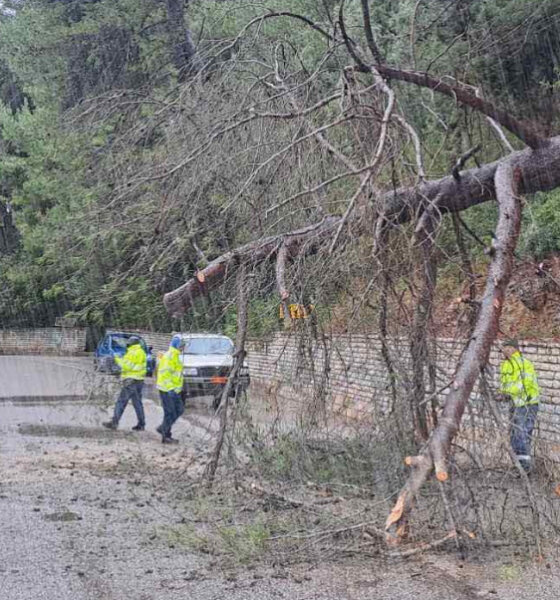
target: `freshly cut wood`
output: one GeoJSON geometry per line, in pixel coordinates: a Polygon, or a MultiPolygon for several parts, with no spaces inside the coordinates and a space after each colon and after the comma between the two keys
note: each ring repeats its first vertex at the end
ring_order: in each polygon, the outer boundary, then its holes
{"type": "Polygon", "coordinates": [[[454,376],[454,382],[446,399],[442,414],[422,454],[423,460],[414,460],[409,478],[399,495],[397,501],[386,522],[387,542],[391,545],[397,544],[404,538],[416,496],[435,466],[438,480],[445,481],[448,473],[446,465],[451,442],[459,429],[462,416],[474,385],[487,362],[490,350],[497,333],[505,294],[511,275],[514,251],[518,237],[521,219],[521,203],[519,192],[522,176],[522,170],[505,161],[496,171],[495,186],[499,208],[499,213],[493,259],[488,272],[485,290],[475,328],[460,361],[454,376]]]}
{"type": "MultiPolygon", "coordinates": [[[[388,192],[381,199],[385,218],[394,224],[406,222],[420,210],[436,204],[441,212],[458,212],[487,201],[496,199],[495,176],[499,167],[507,163],[512,169],[518,169],[521,175],[518,185],[520,194],[529,194],[553,189],[560,186],[560,137],[550,138],[548,145],[535,150],[528,149],[514,153],[502,160],[462,172],[458,182],[452,175],[416,186],[388,192]]],[[[281,246],[285,244],[291,257],[316,252],[319,247],[329,242],[339,227],[342,216],[329,216],[316,223],[294,231],[266,237],[251,242],[218,257],[194,277],[178,288],[164,296],[164,304],[170,314],[179,316],[191,307],[195,299],[210,292],[221,284],[240,262],[254,264],[275,256],[281,246]]],[[[363,210],[355,210],[349,218],[345,230],[353,235],[362,235],[371,231],[365,226],[363,210]]]]}
{"type": "Polygon", "coordinates": [[[252,265],[274,256],[283,245],[287,253],[293,255],[300,253],[310,253],[314,251],[334,234],[339,223],[339,217],[329,216],[314,224],[292,232],[266,237],[244,245],[220,256],[183,285],[177,289],[165,295],[164,303],[170,314],[179,316],[191,307],[194,300],[199,297],[207,294],[218,286],[242,263],[252,265]]]}

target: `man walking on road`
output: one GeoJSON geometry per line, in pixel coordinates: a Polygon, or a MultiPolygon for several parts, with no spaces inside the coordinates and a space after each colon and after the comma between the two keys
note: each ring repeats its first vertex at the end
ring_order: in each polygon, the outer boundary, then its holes
{"type": "Polygon", "coordinates": [[[142,400],[142,393],[147,370],[147,356],[141,345],[138,337],[132,336],[128,339],[126,352],[122,358],[115,356],[115,360],[121,368],[121,374],[122,386],[121,391],[116,403],[112,420],[102,424],[109,429],[117,429],[121,417],[127,405],[129,400],[131,400],[137,417],[137,424],[131,428],[135,431],[143,431],[145,428],[145,418],[142,400]]]}
{"type": "Polygon", "coordinates": [[[502,344],[502,351],[505,357],[500,370],[500,387],[501,399],[512,400],[510,441],[512,449],[523,468],[528,473],[531,469],[531,449],[532,435],[539,407],[539,396],[540,392],[534,367],[530,361],[523,357],[515,340],[508,340],[502,344]]]}
{"type": "Polygon", "coordinates": [[[156,385],[159,391],[164,412],[163,423],[156,429],[162,436],[162,443],[167,444],[172,444],[179,442],[171,436],[171,429],[176,420],[184,413],[184,404],[181,397],[183,388],[183,365],[180,358],[180,354],[185,344],[184,340],[179,336],[174,336],[167,351],[161,358],[158,365],[156,385]]]}

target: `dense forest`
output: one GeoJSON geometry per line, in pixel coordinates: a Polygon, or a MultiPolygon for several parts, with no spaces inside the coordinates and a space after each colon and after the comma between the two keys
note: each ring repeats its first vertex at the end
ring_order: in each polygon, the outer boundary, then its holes
{"type": "MultiPolygon", "coordinates": [[[[362,235],[375,222],[376,200],[391,191],[449,175],[453,171],[493,161],[526,144],[505,124],[439,90],[365,72],[358,66],[371,51],[377,64],[430,75],[484,99],[520,121],[532,122],[542,137],[552,136],[557,124],[560,1],[554,0],[409,0],[366,3],[300,0],[243,3],[233,0],[28,0],[4,2],[0,19],[0,290],[0,312],[3,326],[50,325],[56,316],[75,316],[84,324],[167,329],[178,325],[164,310],[161,298],[223,254],[249,242],[295,230],[334,216],[345,215],[343,226],[331,233],[325,252],[306,252],[288,268],[293,300],[316,305],[322,318],[342,328],[367,326],[379,311],[373,235],[362,235]],[[364,5],[371,25],[364,28],[364,5]]],[[[466,282],[465,252],[483,273],[497,213],[495,203],[473,207],[458,220],[445,217],[437,235],[443,287],[453,294],[466,282]]],[[[560,248],[559,192],[531,194],[517,253],[518,259],[541,259],[560,248]]],[[[250,306],[250,326],[255,335],[279,326],[275,268],[266,263],[255,266],[250,306]]],[[[226,277],[226,286],[199,301],[183,318],[182,327],[232,329],[232,277],[226,277]]],[[[409,242],[413,230],[405,227],[391,250],[396,295],[406,287],[414,251],[409,242]]]]}

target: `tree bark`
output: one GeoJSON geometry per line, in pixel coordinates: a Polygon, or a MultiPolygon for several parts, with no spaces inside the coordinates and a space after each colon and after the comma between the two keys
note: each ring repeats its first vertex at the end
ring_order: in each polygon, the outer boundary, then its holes
{"type": "MultiPolygon", "coordinates": [[[[520,194],[529,194],[539,191],[547,191],[560,186],[560,137],[550,138],[548,146],[534,151],[529,149],[514,153],[504,159],[462,172],[458,181],[451,175],[410,188],[404,188],[386,193],[381,199],[384,209],[385,218],[393,223],[403,223],[411,219],[422,206],[427,207],[436,203],[441,212],[457,212],[496,198],[495,175],[500,165],[507,164],[523,173],[518,185],[520,194]]],[[[291,256],[315,252],[322,245],[331,240],[339,225],[342,217],[338,216],[328,216],[319,222],[295,231],[256,240],[218,257],[194,277],[175,290],[165,295],[164,303],[170,314],[179,316],[189,309],[196,298],[207,293],[220,285],[239,260],[254,264],[275,255],[282,241],[289,246],[291,256]]],[[[345,230],[359,236],[369,230],[364,227],[363,210],[356,210],[350,217],[345,230]]]]}
{"type": "Polygon", "coordinates": [[[433,214],[433,211],[428,210],[421,216],[415,234],[415,245],[420,252],[419,265],[420,274],[419,281],[419,293],[415,308],[410,347],[412,362],[412,386],[411,405],[413,416],[414,428],[417,438],[426,441],[429,436],[429,429],[427,415],[427,408],[424,402],[426,393],[425,378],[426,367],[430,361],[430,354],[427,340],[428,330],[432,319],[433,305],[437,274],[437,262],[435,254],[435,238],[440,219],[439,214],[433,214]]]}
{"type": "Polygon", "coordinates": [[[167,22],[167,29],[169,36],[169,42],[171,51],[172,61],[178,72],[178,77],[179,81],[184,81],[189,73],[195,66],[196,50],[191,33],[186,23],[185,16],[185,0],[166,0],[167,22]]]}
{"type": "Polygon", "coordinates": [[[416,496],[434,468],[439,481],[448,480],[447,457],[451,442],[459,429],[462,416],[475,382],[487,362],[492,344],[497,334],[503,303],[513,264],[513,255],[519,233],[521,217],[521,202],[519,194],[522,178],[520,167],[515,167],[509,162],[505,162],[496,170],[495,187],[499,208],[499,214],[493,260],[490,266],[480,310],[475,328],[459,364],[439,422],[423,452],[418,457],[409,457],[405,462],[411,466],[410,476],[386,522],[387,543],[397,544],[406,534],[408,521],[416,496]]]}

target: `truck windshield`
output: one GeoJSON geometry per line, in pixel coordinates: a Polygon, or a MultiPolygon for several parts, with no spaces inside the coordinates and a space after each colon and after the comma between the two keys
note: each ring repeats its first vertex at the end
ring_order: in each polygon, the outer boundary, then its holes
{"type": "Polygon", "coordinates": [[[186,340],[186,345],[184,350],[184,354],[199,355],[228,355],[233,353],[233,344],[228,338],[192,338],[186,340]]]}

